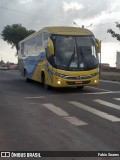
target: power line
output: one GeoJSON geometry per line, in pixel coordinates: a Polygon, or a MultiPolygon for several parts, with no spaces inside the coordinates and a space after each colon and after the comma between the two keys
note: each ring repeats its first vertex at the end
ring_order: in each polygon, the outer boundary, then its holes
{"type": "Polygon", "coordinates": [[[1,9],[10,10],[11,11],[20,13],[29,15],[34,16],[34,15],[26,12],[14,10],[15,9],[11,9],[4,7],[0,6],[1,9]]]}
{"type": "Polygon", "coordinates": [[[118,22],[119,24],[120,21],[116,21],[112,22],[100,24],[92,25],[93,26],[102,26],[112,24],[118,22]]]}
{"type": "MultiPolygon", "coordinates": [[[[34,16],[38,17],[37,16],[30,13],[16,10],[4,7],[0,6],[1,9],[3,9],[15,12],[24,14],[32,16],[36,17],[34,16]]],[[[64,22],[56,18],[53,18],[54,20],[60,22],[64,22]]]]}
{"type": "MultiPolygon", "coordinates": [[[[32,16],[37,16],[26,12],[25,12],[12,9],[0,6],[1,9],[9,10],[15,12],[25,14],[32,16]]],[[[97,26],[101,26],[108,25],[113,23],[120,22],[120,21],[115,21],[113,22],[105,23],[101,24],[97,24],[95,25],[93,24],[90,26],[87,27],[97,26]]],[[[64,22],[60,20],[59,20],[56,18],[54,18],[54,20],[60,22],[64,22]]],[[[75,21],[74,24],[76,25],[75,21]]],[[[1,25],[0,27],[2,27],[1,25]]]]}

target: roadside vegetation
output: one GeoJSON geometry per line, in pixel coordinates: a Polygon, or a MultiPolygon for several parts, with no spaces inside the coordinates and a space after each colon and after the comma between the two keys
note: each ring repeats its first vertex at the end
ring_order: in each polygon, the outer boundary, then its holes
{"type": "Polygon", "coordinates": [[[112,68],[108,68],[110,69],[102,69],[100,75],[100,79],[107,80],[115,81],[119,81],[120,83],[120,69],[112,68]]]}
{"type": "Polygon", "coordinates": [[[14,25],[9,25],[5,26],[3,30],[1,35],[3,40],[7,42],[8,44],[12,45],[12,48],[14,48],[15,46],[17,53],[18,56],[18,48],[19,50],[18,45],[18,43],[25,38],[30,35],[34,33],[36,31],[32,30],[29,30],[25,27],[22,26],[22,24],[12,24],[14,25]]]}
{"type": "Polygon", "coordinates": [[[108,75],[110,76],[106,75],[102,75],[101,74],[100,79],[105,80],[115,81],[119,81],[120,83],[120,76],[116,76],[110,75],[112,76],[108,75]]]}

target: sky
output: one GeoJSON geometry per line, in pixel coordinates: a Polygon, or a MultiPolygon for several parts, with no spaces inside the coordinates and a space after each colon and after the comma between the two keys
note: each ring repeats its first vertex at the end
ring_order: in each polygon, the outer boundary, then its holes
{"type": "MultiPolygon", "coordinates": [[[[96,38],[102,41],[102,51],[101,55],[102,59],[102,63],[109,63],[111,67],[116,67],[116,52],[120,50],[120,42],[113,38],[111,36],[107,31],[110,28],[114,30],[115,32],[120,34],[120,30],[116,26],[116,22],[120,22],[120,0],[0,0],[0,13],[1,17],[0,22],[0,34],[6,25],[18,24],[20,23],[28,29],[32,29],[38,31],[44,27],[51,26],[69,26],[80,27],[83,25],[88,29],[92,31],[96,38]],[[73,22],[77,24],[76,26],[73,22]]],[[[13,50],[7,42],[2,40],[2,36],[0,36],[0,59],[4,60],[4,62],[8,62],[6,61],[17,63],[17,56],[15,56],[16,52],[15,47],[13,50]]]]}

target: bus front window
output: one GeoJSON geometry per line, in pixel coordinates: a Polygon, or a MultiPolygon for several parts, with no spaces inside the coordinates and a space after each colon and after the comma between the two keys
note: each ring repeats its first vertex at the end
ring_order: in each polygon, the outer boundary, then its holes
{"type": "Polygon", "coordinates": [[[55,53],[55,61],[56,65],[60,66],[67,67],[71,58],[72,54],[73,56],[74,50],[74,37],[61,36],[57,36],[56,42],[55,53]]]}
{"type": "Polygon", "coordinates": [[[96,48],[96,45],[94,37],[76,37],[77,46],[77,50],[79,54],[78,58],[79,60],[79,65],[80,63],[79,67],[81,64],[84,64],[85,69],[92,69],[98,65],[99,64],[98,60],[98,56],[96,48]]]}
{"type": "Polygon", "coordinates": [[[98,64],[98,58],[96,48],[96,44],[94,38],[95,37],[89,36],[62,36],[56,35],[55,38],[54,42],[55,48],[55,54],[54,61],[56,65],[58,68],[70,70],[85,70],[94,69],[98,64]]]}

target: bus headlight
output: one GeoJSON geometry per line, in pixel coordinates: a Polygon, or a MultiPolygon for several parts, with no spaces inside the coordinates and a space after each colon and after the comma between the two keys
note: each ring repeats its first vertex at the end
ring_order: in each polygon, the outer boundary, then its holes
{"type": "Polygon", "coordinates": [[[95,83],[97,83],[99,81],[95,79],[94,82],[95,83]]]}
{"type": "Polygon", "coordinates": [[[58,79],[57,83],[60,85],[61,85],[61,80],[58,79]]]}

